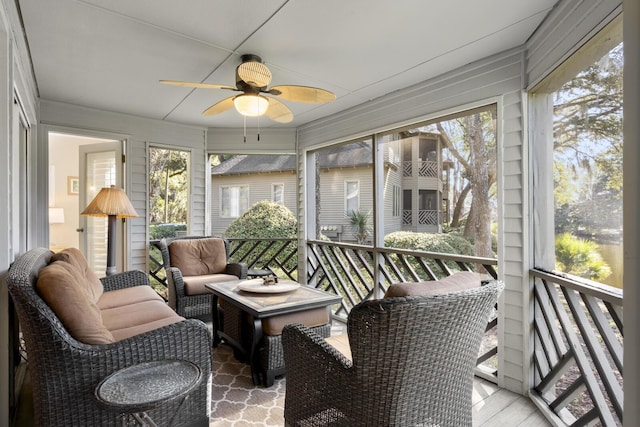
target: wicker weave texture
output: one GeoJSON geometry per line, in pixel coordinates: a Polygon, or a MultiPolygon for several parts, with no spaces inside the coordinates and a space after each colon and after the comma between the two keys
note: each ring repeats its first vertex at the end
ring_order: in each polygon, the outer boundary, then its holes
{"type": "MultiPolygon", "coordinates": [[[[188,423],[195,425],[208,425],[208,381],[211,374],[211,340],[206,325],[200,321],[192,319],[186,320],[110,344],[102,345],[87,345],[76,340],[69,334],[55,314],[38,295],[34,287],[39,269],[47,264],[52,252],[43,248],[38,248],[30,251],[15,261],[8,273],[8,288],[16,308],[25,342],[33,391],[35,426],[106,426],[119,425],[121,421],[120,415],[101,408],[94,397],[94,389],[100,381],[117,370],[137,363],[170,359],[187,360],[199,366],[203,374],[203,381],[189,396],[178,412],[179,401],[170,403],[150,412],[150,416],[160,425],[182,425],[188,423]]],[[[102,279],[106,290],[134,285],[149,284],[145,274],[141,272],[126,272],[102,279]]]]}
{"type": "Polygon", "coordinates": [[[320,426],[333,425],[366,426],[378,425],[393,426],[429,426],[450,427],[471,426],[473,373],[482,337],[488,320],[503,286],[501,282],[494,281],[475,289],[434,296],[418,296],[391,298],[364,302],[353,308],[349,315],[347,327],[353,362],[349,360],[306,327],[299,325],[288,325],[283,332],[284,357],[287,370],[287,386],[285,404],[285,421],[289,426],[320,426]]]}

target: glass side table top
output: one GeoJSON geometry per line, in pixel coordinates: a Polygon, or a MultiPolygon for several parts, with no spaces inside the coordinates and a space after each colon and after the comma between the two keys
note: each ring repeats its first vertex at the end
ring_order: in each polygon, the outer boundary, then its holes
{"type": "Polygon", "coordinates": [[[105,378],[97,387],[95,391],[96,398],[104,405],[113,409],[117,409],[129,412],[140,412],[149,410],[171,400],[184,396],[199,384],[201,377],[201,371],[196,365],[190,362],[181,360],[163,360],[137,364],[120,370],[105,378]]]}

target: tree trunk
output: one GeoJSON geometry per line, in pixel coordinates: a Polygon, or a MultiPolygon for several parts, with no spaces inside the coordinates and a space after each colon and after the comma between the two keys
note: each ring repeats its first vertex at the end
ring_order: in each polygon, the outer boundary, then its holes
{"type": "Polygon", "coordinates": [[[492,256],[491,245],[491,232],[490,228],[491,224],[489,192],[490,185],[488,168],[489,160],[487,150],[484,141],[481,118],[479,114],[474,114],[465,118],[470,147],[471,161],[470,179],[473,193],[472,204],[473,221],[476,256],[487,257],[492,256]]]}

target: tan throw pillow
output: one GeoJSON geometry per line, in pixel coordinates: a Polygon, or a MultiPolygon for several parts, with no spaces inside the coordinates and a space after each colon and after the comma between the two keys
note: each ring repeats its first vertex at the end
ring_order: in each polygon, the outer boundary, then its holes
{"type": "Polygon", "coordinates": [[[433,295],[469,289],[481,286],[481,282],[482,276],[476,273],[466,271],[462,272],[457,272],[452,275],[439,280],[408,283],[400,283],[392,284],[385,293],[385,298],[418,295],[433,295]]]}
{"type": "Polygon", "coordinates": [[[96,305],[90,300],[89,291],[82,283],[84,279],[76,267],[69,263],[61,261],[55,261],[40,270],[36,286],[36,290],[47,304],[57,316],[72,336],[79,341],[89,344],[107,344],[115,341],[112,335],[103,325],[100,311],[96,305]]]}
{"type": "Polygon", "coordinates": [[[173,267],[179,268],[183,276],[195,276],[221,273],[225,271],[227,263],[224,241],[218,238],[205,238],[201,239],[181,239],[172,241],[168,246],[171,265],[173,267]]]}
{"type": "Polygon", "coordinates": [[[93,303],[97,303],[98,300],[102,295],[104,288],[100,280],[89,266],[84,256],[80,250],[76,248],[68,248],[52,255],[50,262],[61,261],[68,263],[76,267],[85,279],[85,285],[89,291],[93,303]]]}

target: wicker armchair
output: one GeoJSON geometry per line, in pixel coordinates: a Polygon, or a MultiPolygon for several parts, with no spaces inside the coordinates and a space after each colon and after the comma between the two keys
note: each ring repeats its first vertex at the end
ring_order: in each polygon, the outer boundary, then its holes
{"type": "Polygon", "coordinates": [[[493,281],[481,287],[439,295],[398,297],[360,303],[351,310],[347,323],[349,344],[352,356],[352,361],[307,328],[299,324],[286,326],[283,333],[284,355],[287,373],[285,408],[285,421],[287,426],[323,426],[330,425],[363,426],[381,425],[390,426],[425,426],[456,427],[472,425],[472,403],[473,373],[483,333],[503,286],[500,282],[493,281]]]}
{"type": "MultiPolygon", "coordinates": [[[[101,380],[118,370],[137,363],[169,359],[182,359],[196,364],[202,370],[203,380],[179,409],[180,401],[168,403],[148,413],[160,425],[168,425],[172,420],[174,425],[208,425],[208,380],[211,373],[211,342],[207,327],[203,322],[191,319],[184,320],[108,344],[86,344],[73,338],[57,316],[38,294],[34,288],[40,270],[49,263],[52,252],[44,248],[38,248],[30,251],[17,259],[8,272],[8,289],[16,307],[26,347],[29,371],[33,392],[35,426],[97,426],[120,425],[120,414],[101,408],[94,396],[94,390],[101,380]]],[[[106,291],[125,288],[138,285],[149,285],[148,277],[142,271],[131,271],[110,276],[100,279],[106,291]]]]}
{"type": "Polygon", "coordinates": [[[169,305],[180,315],[187,318],[191,318],[211,315],[212,293],[204,289],[204,283],[218,281],[246,278],[248,269],[246,263],[228,263],[229,251],[229,242],[225,239],[197,236],[189,236],[169,240],[161,239],[158,246],[162,254],[167,281],[169,305]],[[181,245],[196,242],[210,243],[217,241],[222,242],[225,250],[216,255],[224,266],[224,271],[215,274],[203,273],[199,275],[193,275],[182,271],[171,259],[171,252],[181,245]]]}

